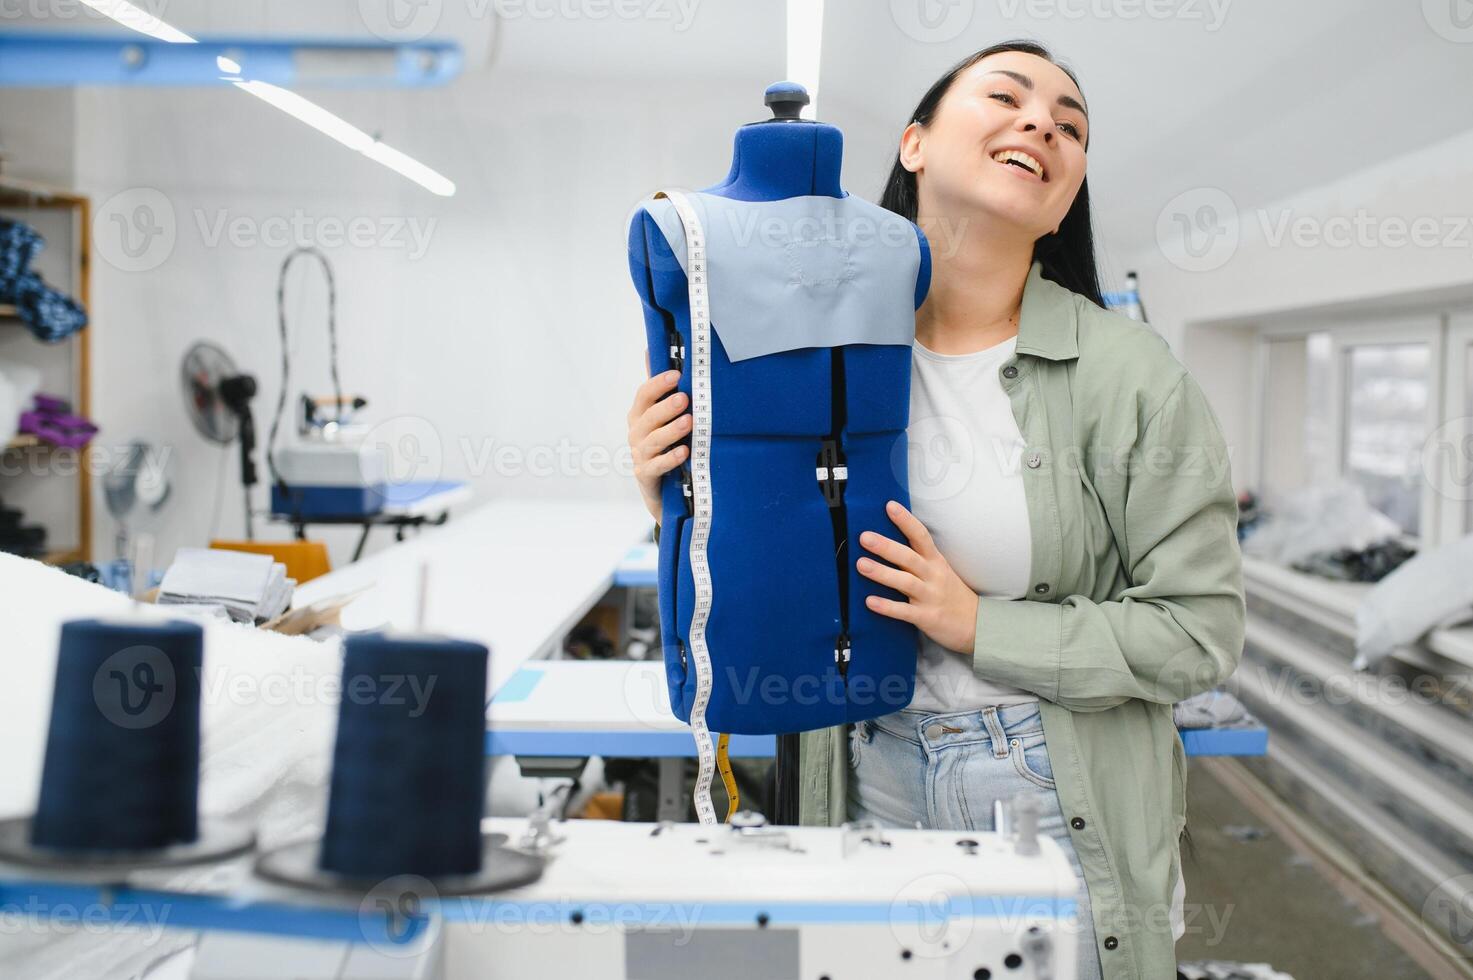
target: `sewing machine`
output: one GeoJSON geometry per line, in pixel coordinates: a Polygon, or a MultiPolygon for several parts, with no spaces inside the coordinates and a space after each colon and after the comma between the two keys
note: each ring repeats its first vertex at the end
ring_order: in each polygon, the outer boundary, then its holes
{"type": "MultiPolygon", "coordinates": [[[[773,827],[745,812],[724,826],[490,818],[483,829],[546,861],[539,880],[493,894],[461,895],[414,877],[389,879],[368,894],[321,892],[277,885],[241,868],[233,883],[213,883],[209,893],[142,891],[115,884],[96,886],[96,902],[129,920],[201,932],[197,948],[160,966],[149,979],[236,980],[289,977],[293,980],[534,980],[563,976],[589,980],[864,978],[903,976],[917,980],[961,980],[978,976],[1071,980],[1076,976],[1075,879],[1060,847],[1036,832],[1036,816],[1024,808],[1012,832],[971,834],[847,825],[843,828],[773,827]]],[[[47,907],[63,890],[74,903],[83,889],[75,883],[21,878],[0,870],[0,893],[47,907]]]]}
{"type": "MultiPolygon", "coordinates": [[[[981,970],[1033,980],[1071,980],[1075,975],[1075,880],[1061,849],[1029,827],[1011,836],[865,828],[769,827],[753,814],[726,826],[579,821],[546,823],[491,818],[485,825],[547,858],[539,881],[490,896],[444,896],[422,879],[391,880],[370,896],[337,900],[360,939],[309,939],[220,931],[205,932],[195,956],[191,980],[240,980],[242,976],[342,980],[364,976],[402,980],[469,980],[576,976],[584,980],[653,980],[657,978],[843,978],[899,975],[930,980],[973,978],[981,970]]],[[[271,898],[300,905],[307,898],[276,889],[271,898]]]]}

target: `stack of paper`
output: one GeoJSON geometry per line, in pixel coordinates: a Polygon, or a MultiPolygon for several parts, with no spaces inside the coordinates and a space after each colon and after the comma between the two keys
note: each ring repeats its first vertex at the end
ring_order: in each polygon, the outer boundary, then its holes
{"type": "Polygon", "coordinates": [[[195,548],[181,548],[162,579],[157,600],[159,604],[222,606],[233,621],[256,624],[279,616],[289,606],[296,581],[285,576],[285,566],[264,555],[233,551],[195,548]]]}

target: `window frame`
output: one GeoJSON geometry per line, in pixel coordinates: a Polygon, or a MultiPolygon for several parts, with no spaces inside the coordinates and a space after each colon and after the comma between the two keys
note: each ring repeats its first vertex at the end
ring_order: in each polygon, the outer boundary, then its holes
{"type": "MultiPolygon", "coordinates": [[[[1429,387],[1423,439],[1438,427],[1444,402],[1442,395],[1444,380],[1437,366],[1444,362],[1443,336],[1445,329],[1443,316],[1390,318],[1371,324],[1330,330],[1331,368],[1329,375],[1329,414],[1334,466],[1342,478],[1347,476],[1344,460],[1348,434],[1345,400],[1350,370],[1350,353],[1355,347],[1419,343],[1428,345],[1429,387]]],[[[1440,499],[1431,480],[1424,474],[1420,489],[1418,532],[1400,535],[1403,545],[1420,548],[1437,541],[1440,521],[1440,499]]]]}
{"type": "MultiPolygon", "coordinates": [[[[1262,326],[1257,332],[1250,427],[1255,443],[1252,459],[1251,486],[1261,489],[1264,484],[1264,466],[1268,443],[1264,429],[1271,421],[1264,411],[1270,342],[1325,332],[1330,342],[1330,369],[1325,397],[1330,404],[1322,407],[1328,420],[1331,444],[1328,448],[1334,472],[1344,479],[1347,475],[1344,464],[1348,419],[1344,404],[1350,368],[1350,353],[1355,347],[1412,343],[1427,343],[1429,354],[1429,388],[1424,433],[1430,435],[1447,416],[1450,370],[1439,370],[1440,365],[1449,365],[1448,316],[1440,312],[1385,316],[1358,322],[1311,320],[1262,326]]],[[[1429,479],[1425,473],[1422,481],[1417,533],[1402,533],[1398,539],[1409,548],[1429,547],[1446,538],[1445,511],[1459,508],[1444,508],[1434,485],[1440,473],[1429,479]]],[[[1467,328],[1473,338],[1473,313],[1469,313],[1467,328]]]]}
{"type": "MultiPolygon", "coordinates": [[[[1446,318],[1442,419],[1454,425],[1445,435],[1456,446],[1473,445],[1473,419],[1468,411],[1473,399],[1473,309],[1452,311],[1446,318]]],[[[1467,499],[1447,498],[1439,496],[1442,512],[1439,543],[1448,543],[1473,532],[1473,509],[1467,499]]],[[[1445,461],[1440,453],[1435,460],[1439,466],[1445,461]]],[[[1443,475],[1440,471],[1431,478],[1439,482],[1443,475]]]]}

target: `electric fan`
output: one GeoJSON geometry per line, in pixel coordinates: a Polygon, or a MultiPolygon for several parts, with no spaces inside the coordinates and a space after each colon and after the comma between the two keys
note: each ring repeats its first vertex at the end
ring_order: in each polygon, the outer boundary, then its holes
{"type": "Polygon", "coordinates": [[[138,520],[146,520],[160,512],[170,495],[171,483],[166,461],[151,444],[134,440],[121,449],[118,459],[103,472],[101,481],[107,509],[117,523],[116,546],[117,558],[128,558],[131,533],[139,528],[138,520]]]}
{"type": "Polygon", "coordinates": [[[247,539],[253,539],[253,525],[250,501],[251,488],[258,480],[253,456],[256,444],[255,425],[249,404],[258,389],[254,376],[239,372],[230,356],[215,344],[201,341],[194,344],[186,353],[181,366],[181,378],[187,410],[198,432],[205,438],[222,446],[238,441],[240,446],[241,476],[245,497],[245,527],[247,539]]]}

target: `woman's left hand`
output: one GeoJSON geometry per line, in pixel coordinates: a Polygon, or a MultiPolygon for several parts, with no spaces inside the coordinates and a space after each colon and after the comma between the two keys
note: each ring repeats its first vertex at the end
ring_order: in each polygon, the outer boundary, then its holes
{"type": "Polygon", "coordinates": [[[929,531],[914,515],[894,500],[887,503],[887,513],[908,539],[908,546],[872,531],[862,532],[859,541],[863,547],[895,568],[862,556],[857,562],[857,570],[865,577],[903,593],[909,600],[904,602],[873,596],[866,597],[867,608],[882,615],[912,623],[943,648],[970,655],[975,645],[978,596],[958,575],[937,549],[929,531]]]}

